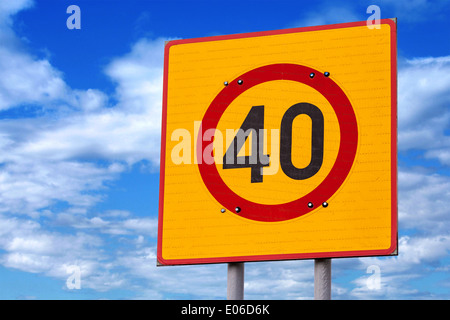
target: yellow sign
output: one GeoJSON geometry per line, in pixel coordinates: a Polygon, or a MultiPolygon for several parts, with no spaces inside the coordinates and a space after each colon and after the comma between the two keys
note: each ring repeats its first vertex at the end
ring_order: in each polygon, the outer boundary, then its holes
{"type": "Polygon", "coordinates": [[[374,256],[397,254],[397,195],[396,22],[390,19],[381,20],[380,28],[369,28],[364,22],[172,41],[165,47],[164,83],[158,242],[157,263],[164,265],[334,257],[374,256]]]}

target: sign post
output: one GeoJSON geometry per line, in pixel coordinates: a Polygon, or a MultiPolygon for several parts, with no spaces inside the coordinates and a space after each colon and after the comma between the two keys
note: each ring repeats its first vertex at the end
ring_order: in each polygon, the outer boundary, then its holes
{"type": "MultiPolygon", "coordinates": [[[[172,265],[228,263],[229,278],[239,279],[239,293],[243,287],[243,262],[301,259],[315,259],[320,281],[330,278],[331,258],[397,255],[397,95],[396,22],[391,19],[380,20],[380,28],[367,28],[366,21],[322,26],[169,41],[165,48],[163,96],[161,161],[157,259],[158,265],[172,265]]],[[[229,279],[229,297],[241,297],[230,293],[232,286],[229,279]]]]}
{"type": "Polygon", "coordinates": [[[234,262],[232,263],[228,263],[227,278],[227,300],[244,300],[244,262],[234,262]]]}
{"type": "Polygon", "coordinates": [[[331,259],[314,259],[314,300],[331,300],[331,259]]]}

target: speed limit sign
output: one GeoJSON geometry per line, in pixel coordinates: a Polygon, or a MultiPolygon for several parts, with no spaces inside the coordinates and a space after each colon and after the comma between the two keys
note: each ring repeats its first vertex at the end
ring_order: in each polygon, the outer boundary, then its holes
{"type": "Polygon", "coordinates": [[[394,20],[381,20],[380,28],[368,28],[364,22],[172,41],[166,44],[165,53],[158,242],[157,258],[159,264],[166,265],[336,257],[375,256],[397,254],[397,222],[396,25],[394,20]]]}

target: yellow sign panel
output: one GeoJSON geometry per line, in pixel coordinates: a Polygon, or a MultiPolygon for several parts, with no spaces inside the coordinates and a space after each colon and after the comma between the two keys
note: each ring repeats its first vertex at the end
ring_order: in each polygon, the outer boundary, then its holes
{"type": "Polygon", "coordinates": [[[158,263],[168,265],[246,261],[387,255],[395,254],[397,248],[396,89],[396,24],[392,19],[381,20],[379,28],[368,27],[365,22],[173,41],[166,45],[165,56],[158,248],[158,263]]]}

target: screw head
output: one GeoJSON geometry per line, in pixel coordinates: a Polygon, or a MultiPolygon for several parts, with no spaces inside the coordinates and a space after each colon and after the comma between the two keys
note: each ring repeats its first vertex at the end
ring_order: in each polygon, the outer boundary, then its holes
{"type": "Polygon", "coordinates": [[[238,213],[242,210],[241,209],[240,207],[236,207],[235,210],[236,213],[238,213]]]}
{"type": "Polygon", "coordinates": [[[240,85],[244,84],[243,83],[243,80],[240,79],[236,82],[240,85]]]}
{"type": "Polygon", "coordinates": [[[310,75],[310,78],[314,78],[315,74],[316,73],[310,73],[309,77],[310,75]]]}
{"type": "Polygon", "coordinates": [[[313,208],[313,206],[314,206],[312,202],[309,202],[308,205],[309,208],[313,208]]]}
{"type": "Polygon", "coordinates": [[[221,210],[221,213],[224,213],[226,211],[223,207],[221,210]]]}
{"type": "Polygon", "coordinates": [[[322,205],[324,208],[328,207],[328,203],[327,202],[323,202],[322,205]]]}
{"type": "Polygon", "coordinates": [[[226,81],[224,82],[224,86],[228,86],[229,83],[226,81]]]}
{"type": "Polygon", "coordinates": [[[324,75],[325,77],[329,77],[330,73],[328,72],[324,72],[324,75]]]}

